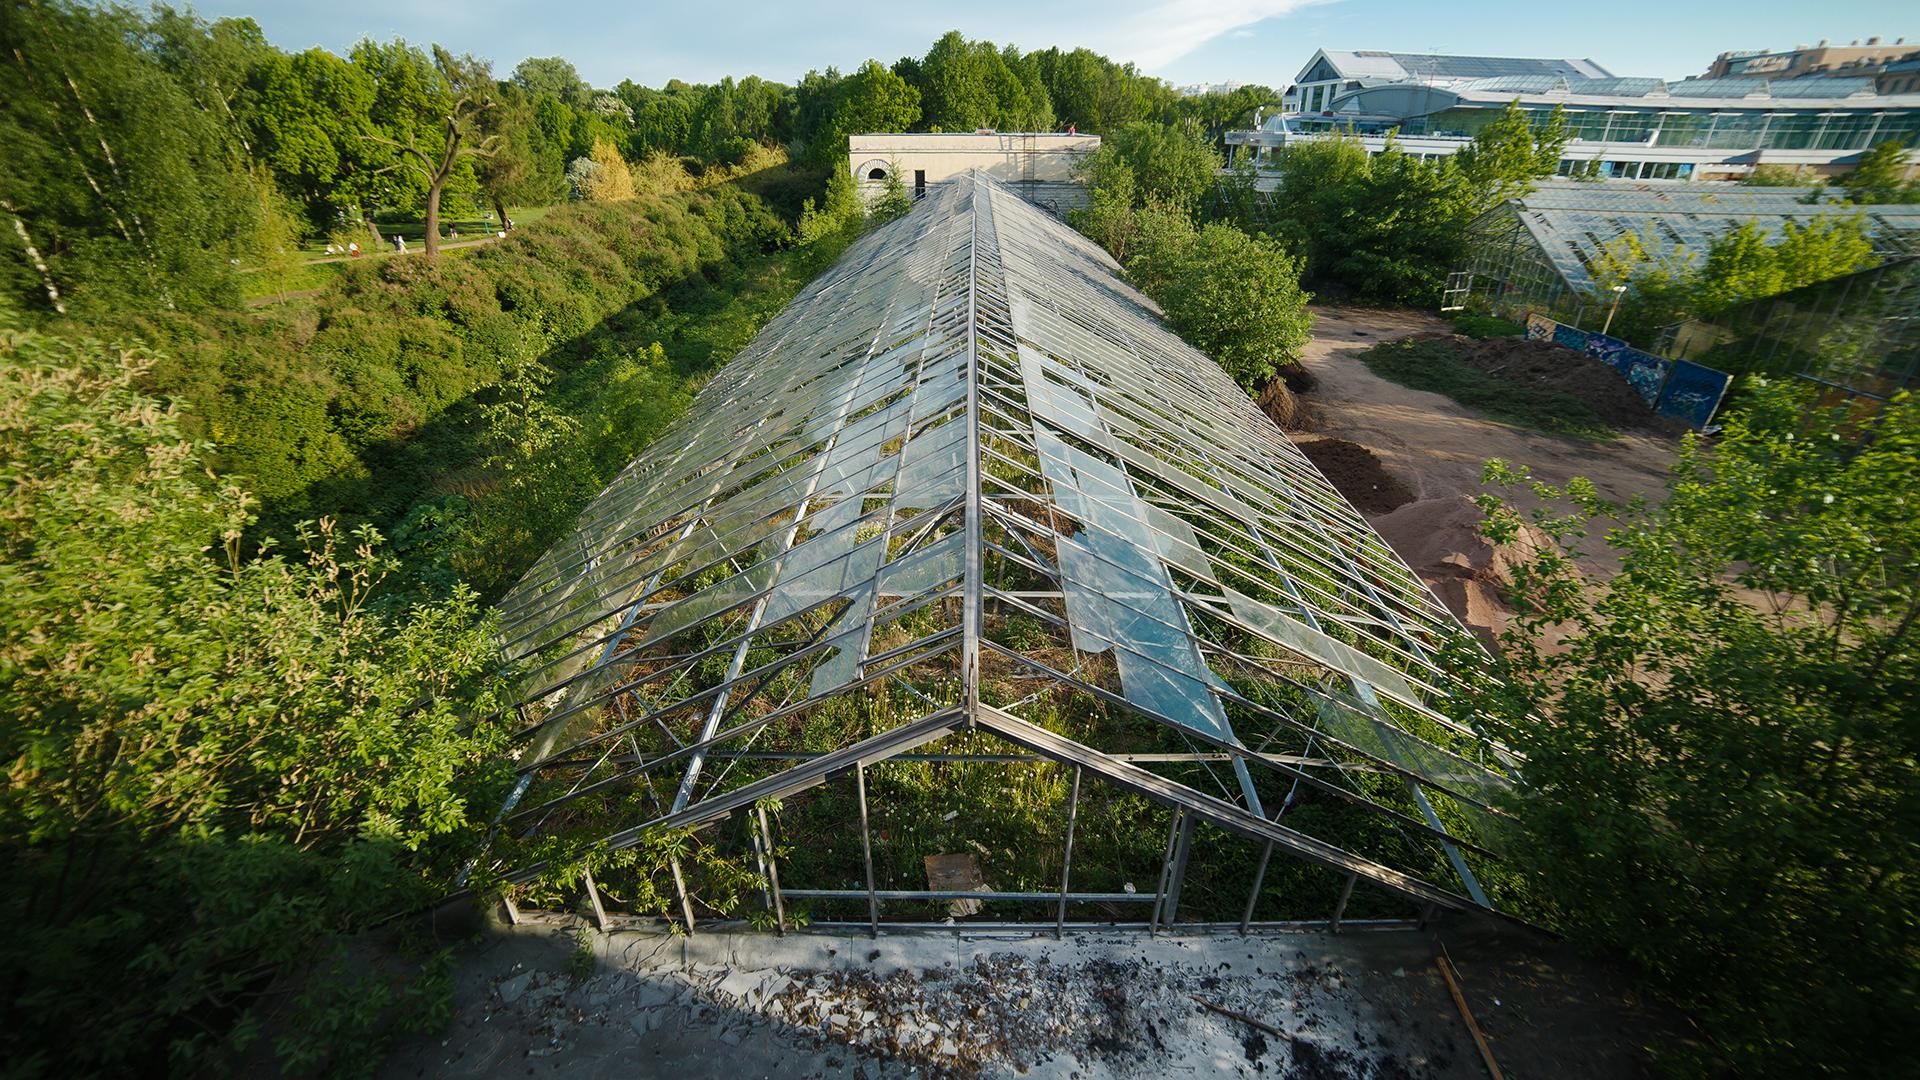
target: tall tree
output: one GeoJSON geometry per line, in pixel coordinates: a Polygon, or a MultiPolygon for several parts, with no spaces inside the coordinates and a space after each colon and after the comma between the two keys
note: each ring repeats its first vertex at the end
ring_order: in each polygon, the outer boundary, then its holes
{"type": "Polygon", "coordinates": [[[839,82],[833,91],[834,103],[820,133],[808,146],[808,158],[816,164],[836,163],[847,154],[847,136],[863,133],[908,131],[920,120],[920,93],[899,76],[875,60],[869,60],[859,71],[839,82]]]}
{"type": "MultiPolygon", "coordinates": [[[[394,90],[392,107],[384,118],[388,123],[367,133],[368,139],[392,149],[396,159],[382,171],[402,170],[411,174],[425,186],[425,250],[428,257],[438,254],[440,203],[447,184],[465,163],[493,156],[503,136],[484,131],[491,112],[499,107],[499,92],[488,63],[466,55],[457,57],[435,44],[431,66],[401,62],[385,69],[393,86],[380,87],[394,90]]],[[[403,44],[395,43],[400,52],[410,51],[403,44]]]]}
{"type": "Polygon", "coordinates": [[[585,108],[589,106],[592,95],[591,87],[582,79],[572,63],[560,57],[528,58],[517,65],[511,76],[511,81],[523,88],[533,98],[549,95],[573,108],[585,108]]]}
{"type": "Polygon", "coordinates": [[[95,9],[57,0],[0,6],[0,148],[0,197],[11,219],[0,231],[0,278],[7,292],[32,306],[93,306],[104,309],[188,307],[233,301],[237,285],[228,260],[244,255],[259,204],[245,170],[243,154],[226,119],[199,106],[152,56],[135,46],[146,34],[140,18],[122,9],[95,9]]]}
{"type": "Polygon", "coordinates": [[[1453,156],[1452,162],[1475,189],[1477,210],[1490,209],[1531,190],[1535,180],[1554,174],[1569,136],[1564,111],[1557,104],[1544,125],[1535,130],[1528,113],[1520,108],[1517,101],[1510,101],[1498,115],[1482,127],[1470,143],[1453,156]]]}
{"type": "Polygon", "coordinates": [[[991,125],[997,112],[997,104],[985,73],[980,68],[977,55],[961,33],[957,30],[948,32],[935,42],[918,66],[925,121],[930,130],[951,132],[970,131],[991,125]]]}
{"type": "Polygon", "coordinates": [[[1141,204],[1152,198],[1166,200],[1193,212],[1216,179],[1223,160],[1199,132],[1189,126],[1170,126],[1147,122],[1135,122],[1105,137],[1091,165],[1098,186],[1098,173],[1116,163],[1124,165],[1134,182],[1136,203],[1141,204]]]}
{"type": "Polygon", "coordinates": [[[501,230],[514,227],[508,215],[508,205],[539,205],[559,200],[565,196],[565,180],[557,155],[548,152],[541,127],[537,124],[525,91],[514,82],[502,85],[499,104],[487,113],[482,124],[483,135],[496,138],[492,155],[477,159],[478,184],[493,204],[501,230]]]}
{"type": "Polygon", "coordinates": [[[1866,152],[1853,170],[1837,179],[1835,183],[1846,191],[1851,201],[1862,203],[1908,203],[1920,201],[1920,182],[1909,179],[1909,156],[1905,143],[1900,140],[1889,140],[1876,145],[1866,152]]]}

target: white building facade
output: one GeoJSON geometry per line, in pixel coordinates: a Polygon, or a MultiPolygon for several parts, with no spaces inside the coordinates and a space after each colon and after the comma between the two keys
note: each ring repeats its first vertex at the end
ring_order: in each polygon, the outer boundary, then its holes
{"type": "Polygon", "coordinates": [[[1799,168],[1809,178],[1844,173],[1871,147],[1890,140],[1920,144],[1920,94],[1881,94],[1871,78],[1693,79],[1669,83],[1655,78],[1617,78],[1589,60],[1466,57],[1321,50],[1309,61],[1285,96],[1282,114],[1267,118],[1257,130],[1226,133],[1231,154],[1262,160],[1291,141],[1351,133],[1376,153],[1392,138],[1408,153],[1432,157],[1455,153],[1511,101],[1542,126],[1558,107],[1567,117],[1570,135],[1559,172],[1638,180],[1738,180],[1762,164],[1799,168]]]}
{"type": "Polygon", "coordinates": [[[933,186],[950,181],[978,168],[1031,201],[1060,213],[1086,203],[1086,192],[1075,176],[1082,162],[1100,148],[1099,136],[1074,133],[1020,133],[983,131],[972,133],[874,133],[849,136],[848,167],[868,202],[878,197],[890,176],[897,175],[904,187],[917,198],[933,186]]]}

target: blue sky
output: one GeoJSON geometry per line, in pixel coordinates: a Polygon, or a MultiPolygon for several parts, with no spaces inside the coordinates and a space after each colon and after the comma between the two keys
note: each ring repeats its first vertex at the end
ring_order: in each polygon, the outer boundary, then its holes
{"type": "Polygon", "coordinates": [[[949,4],[727,0],[661,3],[644,0],[333,0],[327,4],[212,0],[196,5],[201,16],[252,15],[275,44],[293,51],[317,44],[341,52],[362,36],[432,41],[492,59],[503,74],[526,56],[566,56],[598,87],[628,78],[652,86],[676,77],[695,82],[751,74],[789,83],[810,68],[852,68],[871,56],[887,61],[922,53],[946,29],[1028,49],[1085,45],[1178,83],[1234,80],[1284,86],[1317,47],[1504,55],[1588,57],[1621,75],[1675,78],[1700,72],[1721,50],[1789,47],[1826,38],[1838,43],[1875,36],[1920,41],[1920,13],[1893,0],[1850,0],[1837,6],[1771,1],[1608,0],[1602,3],[1441,3],[1434,0],[1110,0],[1044,4],[994,0],[949,4]]]}

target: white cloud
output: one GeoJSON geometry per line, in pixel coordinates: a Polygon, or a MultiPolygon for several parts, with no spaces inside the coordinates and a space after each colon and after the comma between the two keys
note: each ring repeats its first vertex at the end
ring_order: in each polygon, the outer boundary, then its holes
{"type": "Polygon", "coordinates": [[[1233,30],[1230,36],[1237,39],[1251,38],[1255,36],[1255,32],[1252,29],[1244,28],[1233,30]]]}
{"type": "Polygon", "coordinates": [[[1216,38],[1313,4],[1320,0],[1163,0],[1149,7],[1114,20],[1097,37],[1094,47],[1118,59],[1131,60],[1150,72],[1175,62],[1216,38]]]}

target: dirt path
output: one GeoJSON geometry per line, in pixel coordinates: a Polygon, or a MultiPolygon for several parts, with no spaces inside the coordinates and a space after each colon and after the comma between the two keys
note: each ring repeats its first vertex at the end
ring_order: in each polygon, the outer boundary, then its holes
{"type": "MultiPolygon", "coordinates": [[[[1480,493],[1483,462],[1494,457],[1529,466],[1538,479],[1558,485],[1577,475],[1591,479],[1605,498],[1621,502],[1635,494],[1657,497],[1662,491],[1676,444],[1675,439],[1631,432],[1603,444],[1558,437],[1491,420],[1441,395],[1407,388],[1374,375],[1356,356],[1373,344],[1421,333],[1448,332],[1450,327],[1439,319],[1411,311],[1315,306],[1314,338],[1305,349],[1304,366],[1317,380],[1317,387],[1301,397],[1304,409],[1297,441],[1326,436],[1349,440],[1374,450],[1387,468],[1422,500],[1480,493]]],[[[1620,565],[1597,534],[1580,545],[1592,571],[1610,576],[1620,565]]],[[[1515,500],[1525,507],[1534,504],[1530,497],[1515,500]]]]}

